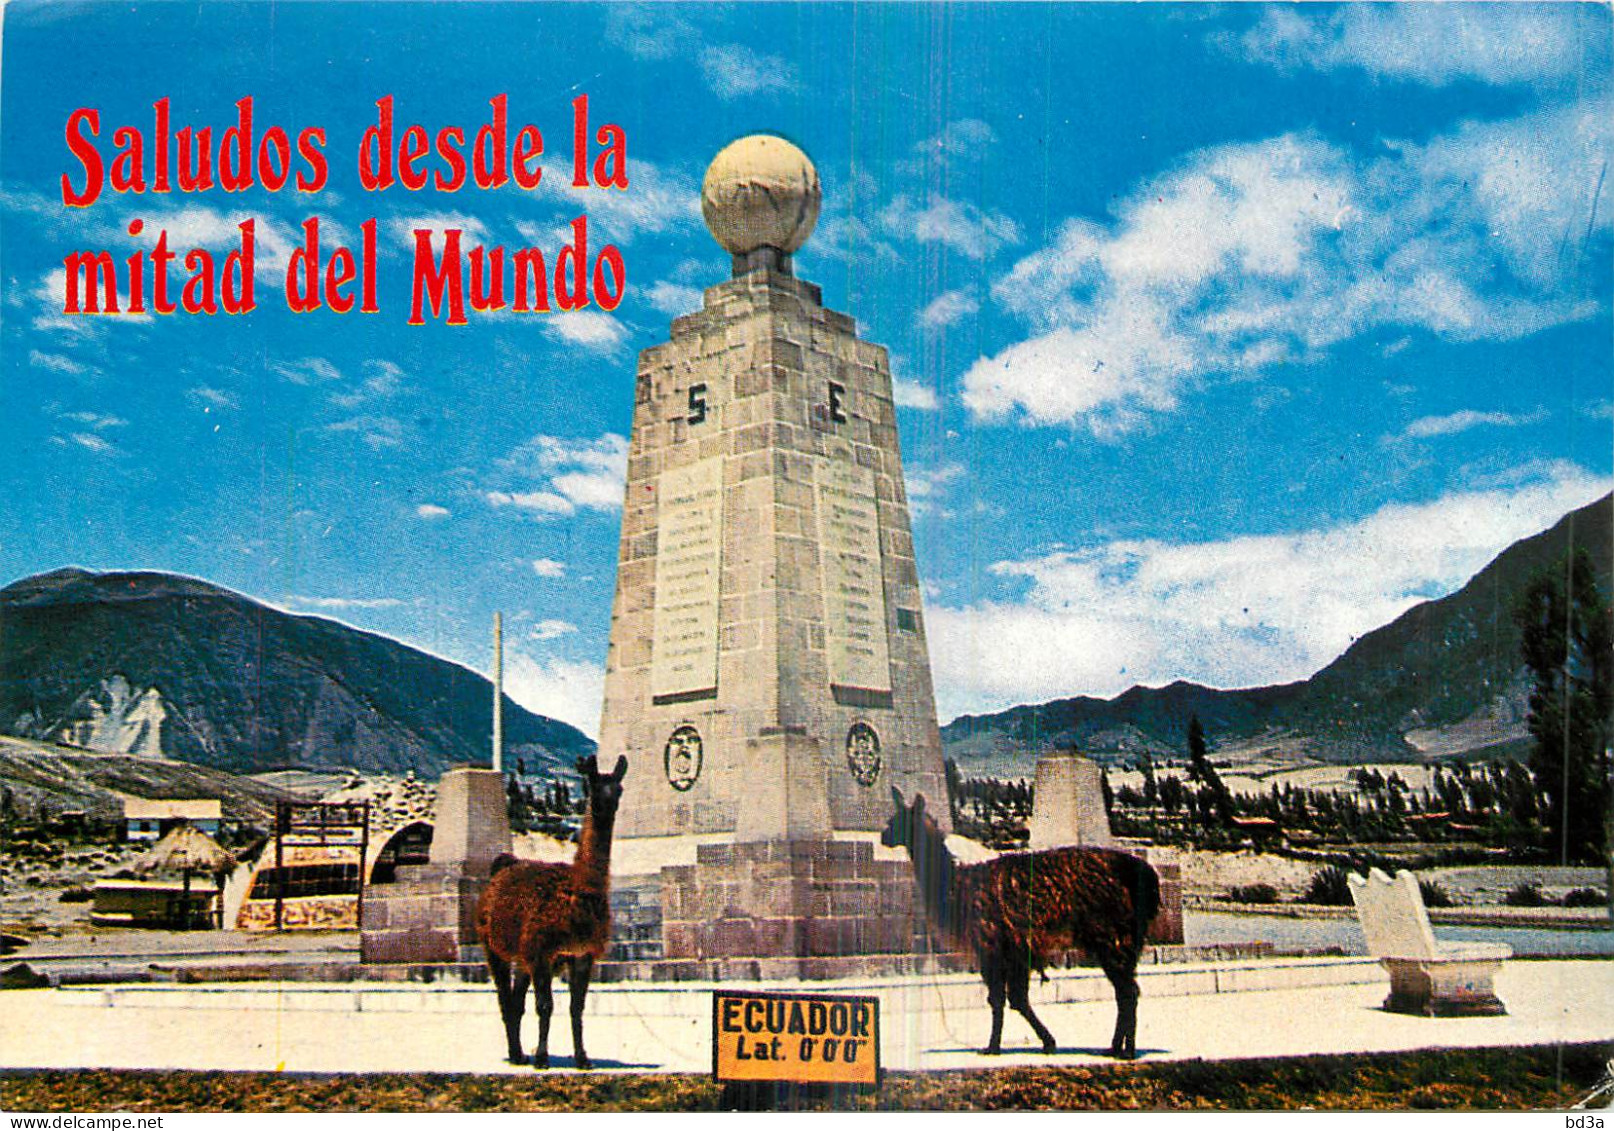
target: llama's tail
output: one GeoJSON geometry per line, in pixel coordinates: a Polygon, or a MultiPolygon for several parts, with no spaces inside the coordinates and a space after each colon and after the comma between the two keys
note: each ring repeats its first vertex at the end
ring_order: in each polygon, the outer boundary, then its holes
{"type": "Polygon", "coordinates": [[[489,876],[496,875],[505,868],[519,862],[518,858],[510,853],[501,853],[491,862],[489,876]]]}

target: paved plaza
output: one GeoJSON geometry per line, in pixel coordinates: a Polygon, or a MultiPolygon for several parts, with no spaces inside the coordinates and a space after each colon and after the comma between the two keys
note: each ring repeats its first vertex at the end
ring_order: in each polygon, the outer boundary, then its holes
{"type": "MultiPolygon", "coordinates": [[[[127,984],[0,992],[0,1067],[73,1068],[493,1073],[526,1071],[503,1062],[503,1039],[493,991],[483,986],[278,983],[197,985],[127,984]]],[[[1376,964],[1359,957],[1152,966],[1143,973],[1138,1047],[1143,1061],[1235,1058],[1466,1047],[1614,1041],[1614,963],[1597,960],[1512,961],[1504,965],[1496,983],[1509,1015],[1489,1018],[1427,1019],[1385,1013],[1380,1007],[1389,983],[1376,964]]],[[[945,1070],[1022,1064],[1103,1064],[1115,1010],[1102,976],[1086,969],[1056,972],[1049,982],[1033,986],[1033,1003],[1061,1044],[1053,1058],[1033,1052],[1030,1029],[1012,1012],[1005,1024],[1006,1055],[990,1059],[974,1051],[985,1040],[990,1020],[980,982],[969,975],[794,985],[813,992],[873,993],[881,999],[882,1061],[887,1069],[945,1070]]],[[[589,990],[586,1033],[597,1071],[710,1072],[711,984],[607,984],[589,990]]],[[[557,985],[553,1063],[564,1071],[571,1054],[564,987],[557,985]]],[[[530,1050],[537,1031],[529,1004],[523,1039],[530,1050]]]]}

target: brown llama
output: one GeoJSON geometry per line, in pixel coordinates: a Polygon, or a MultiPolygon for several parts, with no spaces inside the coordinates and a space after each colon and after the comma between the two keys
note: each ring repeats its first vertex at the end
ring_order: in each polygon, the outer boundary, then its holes
{"type": "Polygon", "coordinates": [[[1136,1056],[1137,966],[1147,930],[1159,908],[1159,880],[1148,863],[1113,849],[1073,847],[1004,855],[975,865],[958,864],[945,844],[946,838],[918,795],[908,807],[893,787],[896,811],[881,838],[884,846],[906,846],[929,918],[949,945],[974,953],[988,992],[993,1024],[985,1055],[1000,1054],[1005,1001],[1029,1022],[1047,1054],[1057,1050],[1053,1036],[1033,1012],[1029,999],[1030,972],[1042,973],[1058,952],[1079,947],[1102,968],[1115,990],[1118,1014],[1109,1054],[1127,1060],[1136,1056]]]}
{"type": "Polygon", "coordinates": [[[531,982],[539,1021],[539,1041],[531,1062],[535,1068],[547,1068],[549,1030],[553,1007],[551,982],[559,960],[567,960],[574,1063],[580,1070],[592,1067],[584,1046],[582,1017],[593,964],[606,953],[610,937],[609,868],[613,829],[628,761],[620,756],[613,773],[601,774],[593,756],[578,761],[577,767],[584,780],[587,808],[575,857],[570,865],[521,861],[502,853],[492,864],[492,877],[477,906],[477,926],[498,996],[511,1063],[526,1063],[519,1036],[527,986],[531,982]]]}

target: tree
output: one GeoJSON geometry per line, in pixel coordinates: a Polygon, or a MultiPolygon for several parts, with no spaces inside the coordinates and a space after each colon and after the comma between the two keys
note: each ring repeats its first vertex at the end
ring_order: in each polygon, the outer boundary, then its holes
{"type": "Polygon", "coordinates": [[[1611,794],[1610,719],[1614,709],[1614,627],[1607,603],[1596,582],[1589,553],[1578,546],[1551,571],[1536,576],[1526,589],[1513,612],[1520,631],[1523,659],[1534,680],[1529,702],[1529,729],[1534,741],[1529,759],[1551,848],[1562,863],[1606,862],[1611,794]]]}
{"type": "Polygon", "coordinates": [[[1231,795],[1208,758],[1206,741],[1203,728],[1198,718],[1196,714],[1191,717],[1188,732],[1190,777],[1209,789],[1219,821],[1224,827],[1230,825],[1233,812],[1233,805],[1231,795]]]}

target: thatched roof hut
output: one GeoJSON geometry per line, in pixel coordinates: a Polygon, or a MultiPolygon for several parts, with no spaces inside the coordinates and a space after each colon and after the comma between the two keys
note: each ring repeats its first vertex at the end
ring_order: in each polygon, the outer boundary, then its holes
{"type": "Polygon", "coordinates": [[[193,874],[203,873],[212,875],[218,888],[218,903],[221,915],[224,879],[237,863],[235,856],[201,830],[187,823],[182,823],[172,829],[132,864],[133,870],[141,874],[165,872],[182,874],[184,883],[182,906],[186,907],[185,926],[189,925],[190,882],[193,874]]]}
{"type": "Polygon", "coordinates": [[[204,832],[192,825],[185,823],[176,826],[131,865],[133,870],[141,874],[164,872],[185,874],[208,873],[217,877],[228,873],[237,865],[236,857],[204,832]]]}

